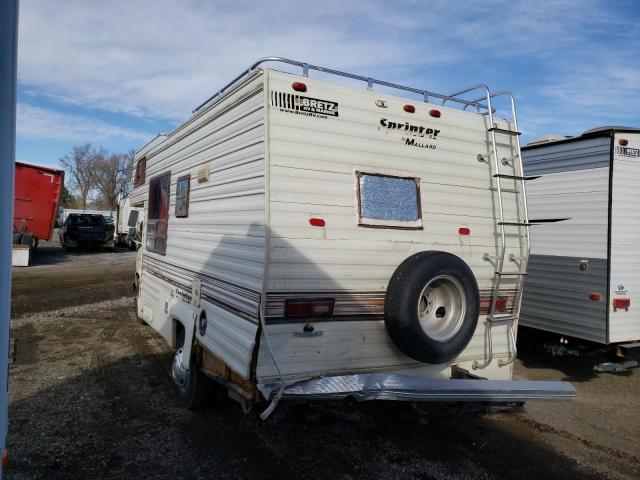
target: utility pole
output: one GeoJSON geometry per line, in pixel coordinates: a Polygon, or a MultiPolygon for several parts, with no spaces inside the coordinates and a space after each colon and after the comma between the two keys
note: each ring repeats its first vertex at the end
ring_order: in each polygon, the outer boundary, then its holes
{"type": "Polygon", "coordinates": [[[11,303],[11,274],[13,231],[14,174],[15,170],[15,138],[17,47],[18,15],[18,0],[0,0],[0,451],[2,458],[0,469],[0,480],[3,478],[6,458],[6,439],[8,423],[8,367],[11,303]]]}

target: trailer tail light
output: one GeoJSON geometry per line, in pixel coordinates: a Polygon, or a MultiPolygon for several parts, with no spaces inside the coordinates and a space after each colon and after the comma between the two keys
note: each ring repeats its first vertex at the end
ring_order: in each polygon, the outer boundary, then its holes
{"type": "Polygon", "coordinates": [[[619,139],[618,143],[619,143],[620,146],[627,146],[628,144],[628,140],[624,139],[619,139]]]}
{"type": "Polygon", "coordinates": [[[307,87],[305,83],[299,82],[293,82],[292,84],[292,88],[296,91],[302,92],[306,92],[307,91],[307,87]]]}
{"type": "Polygon", "coordinates": [[[497,297],[495,303],[495,310],[498,311],[502,311],[506,310],[507,306],[507,297],[497,297]]]}
{"type": "Polygon", "coordinates": [[[590,293],[589,295],[589,299],[597,302],[601,300],[601,294],[597,293],[590,293]]]}
{"type": "Polygon", "coordinates": [[[623,309],[627,312],[630,306],[630,299],[626,298],[617,298],[613,300],[613,305],[614,311],[617,311],[617,309],[623,309]]]}
{"type": "Polygon", "coordinates": [[[415,107],[412,105],[406,104],[408,105],[404,105],[403,110],[406,112],[411,113],[415,113],[415,107]]]}
{"type": "Polygon", "coordinates": [[[285,308],[285,317],[332,317],[334,310],[335,299],[331,298],[324,298],[322,299],[287,300],[286,299],[285,308]]]}
{"type": "Polygon", "coordinates": [[[470,235],[471,231],[469,227],[461,227],[458,229],[458,233],[461,235],[470,235]]]}
{"type": "Polygon", "coordinates": [[[441,112],[440,111],[436,109],[433,109],[429,111],[429,115],[432,117],[438,118],[441,116],[441,112]]]}
{"type": "Polygon", "coordinates": [[[320,218],[311,218],[309,219],[309,223],[311,226],[320,227],[325,227],[326,223],[324,219],[320,218]]]}

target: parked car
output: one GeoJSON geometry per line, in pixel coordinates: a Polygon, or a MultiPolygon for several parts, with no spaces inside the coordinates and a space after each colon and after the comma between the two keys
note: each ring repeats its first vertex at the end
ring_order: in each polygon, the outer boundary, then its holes
{"type": "Polygon", "coordinates": [[[70,214],[67,217],[62,228],[59,233],[60,243],[65,249],[84,247],[100,247],[113,249],[114,245],[114,232],[115,228],[114,224],[106,221],[103,215],[99,214],[70,214]]]}

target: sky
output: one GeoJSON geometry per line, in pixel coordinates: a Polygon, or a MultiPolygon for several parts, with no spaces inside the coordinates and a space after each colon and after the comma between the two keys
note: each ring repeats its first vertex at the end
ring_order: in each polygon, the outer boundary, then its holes
{"type": "Polygon", "coordinates": [[[447,1],[358,1],[338,0],[311,1],[119,0],[23,0],[20,5],[18,68],[17,161],[55,166],[72,147],[89,142],[117,153],[139,148],[159,132],[169,132],[191,116],[191,110],[263,56],[280,56],[446,94],[474,83],[485,82],[494,90],[511,90],[516,97],[520,127],[525,142],[543,134],[575,135],[601,125],[640,126],[640,1],[627,0],[447,1]]]}

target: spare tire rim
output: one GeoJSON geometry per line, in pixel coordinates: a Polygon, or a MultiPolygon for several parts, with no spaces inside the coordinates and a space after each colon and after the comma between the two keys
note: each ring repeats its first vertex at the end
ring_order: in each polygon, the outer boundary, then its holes
{"type": "Polygon", "coordinates": [[[446,342],[455,336],[463,325],[465,316],[467,299],[463,284],[456,278],[447,274],[441,274],[431,279],[422,290],[418,302],[418,315],[420,324],[425,334],[432,339],[441,342],[446,342]]]}

